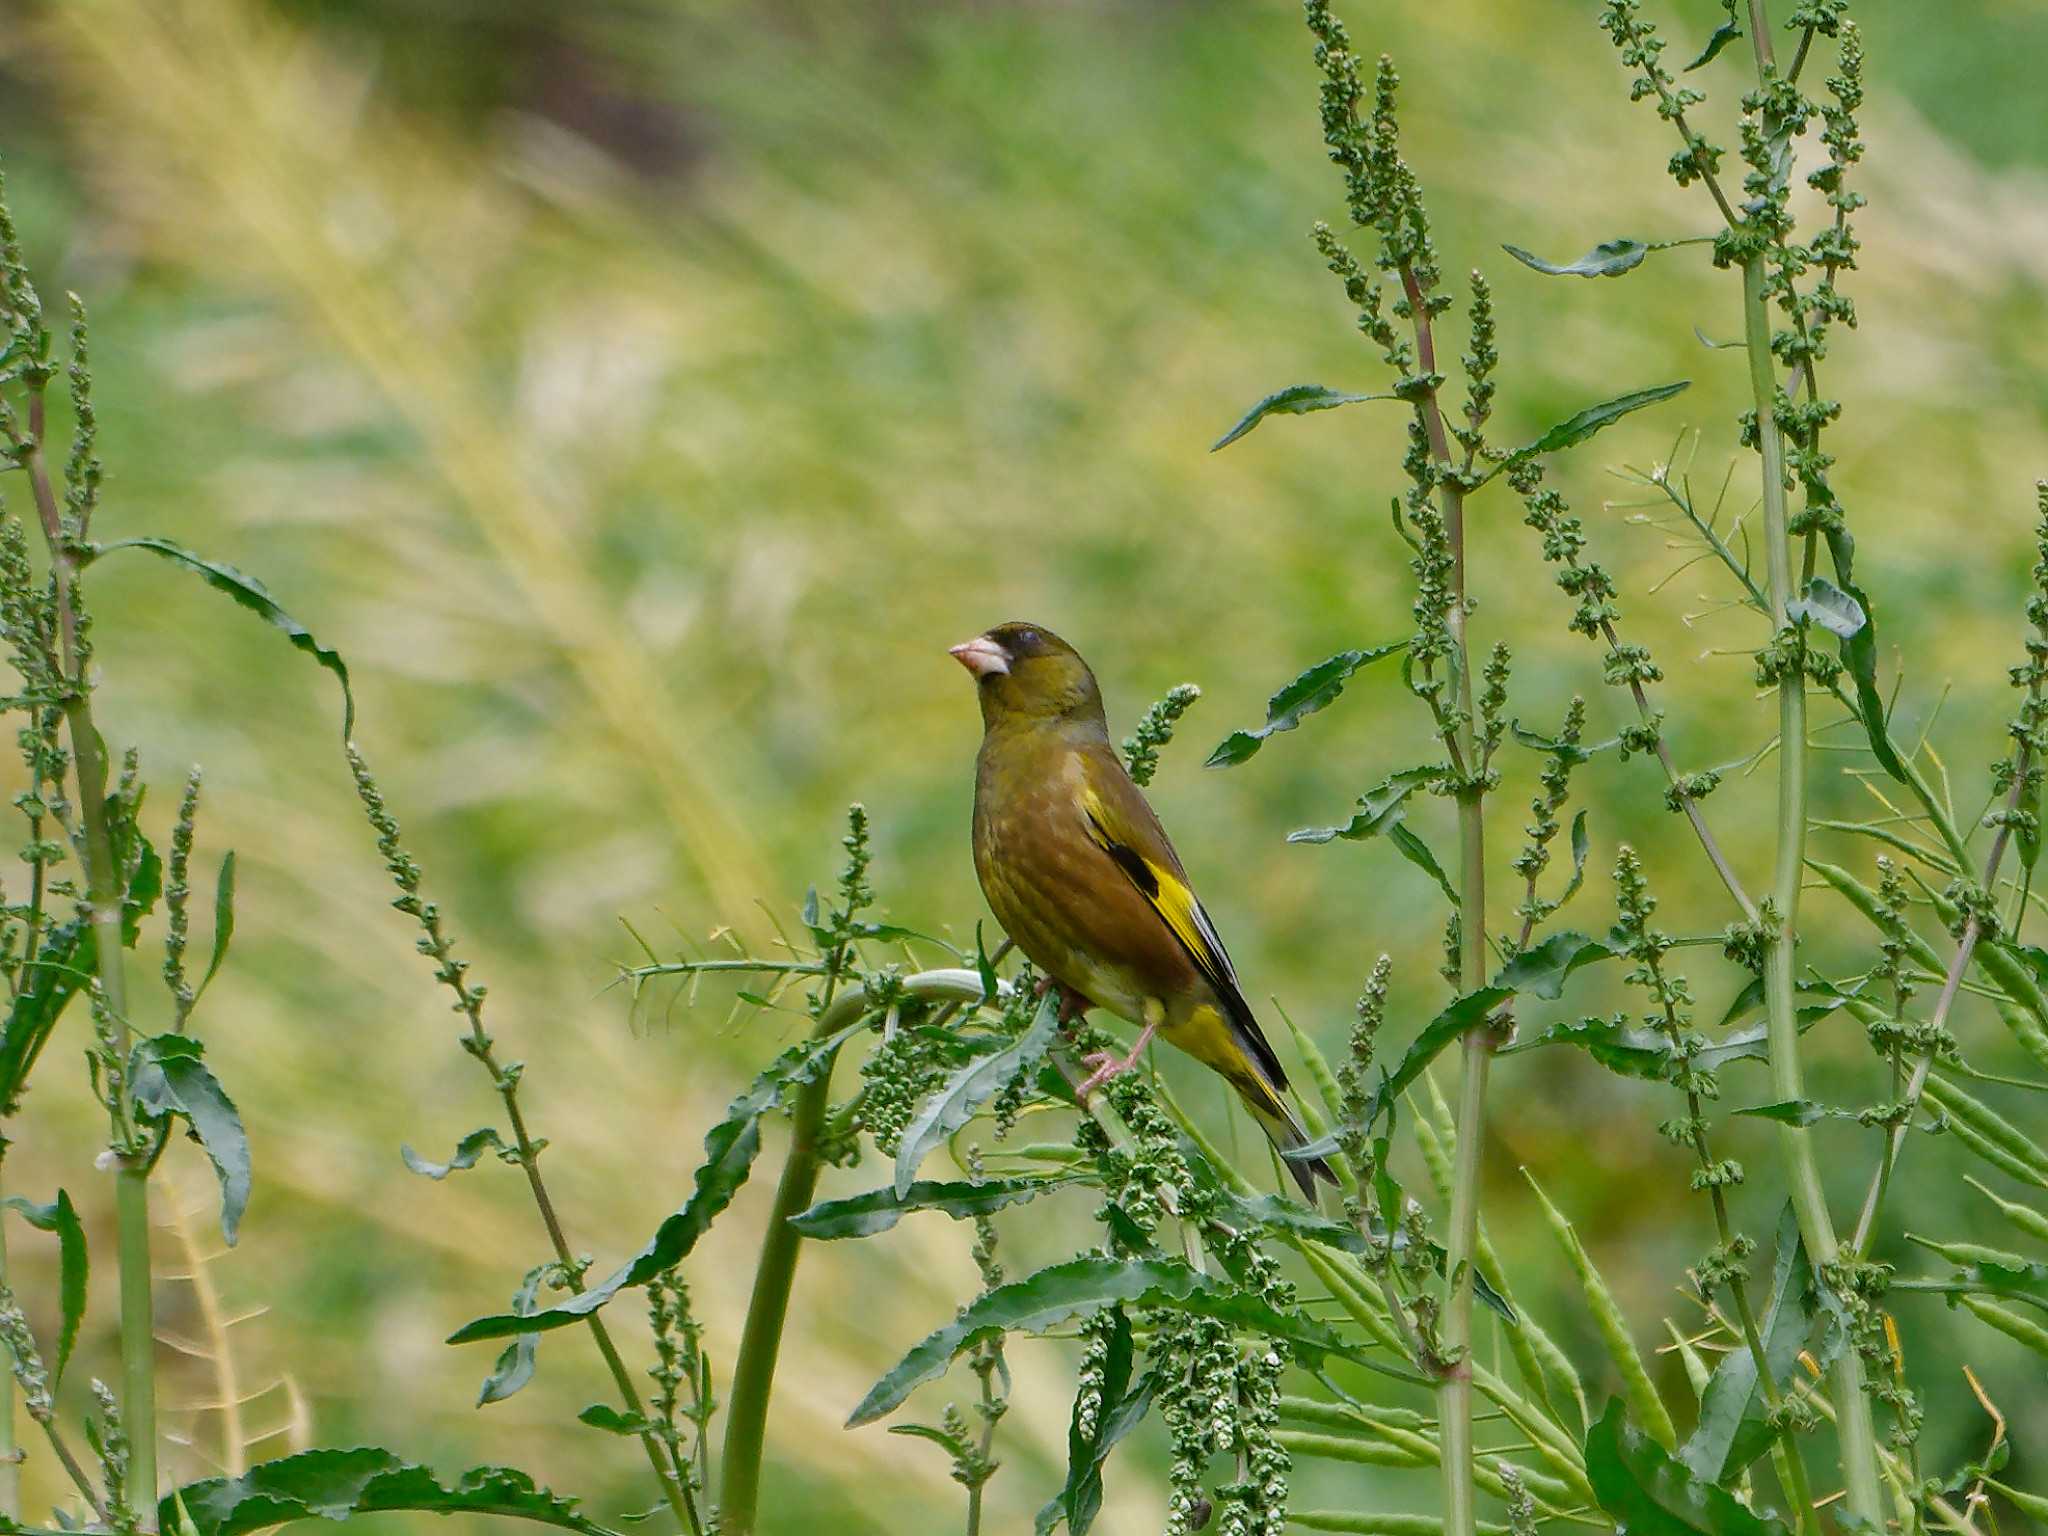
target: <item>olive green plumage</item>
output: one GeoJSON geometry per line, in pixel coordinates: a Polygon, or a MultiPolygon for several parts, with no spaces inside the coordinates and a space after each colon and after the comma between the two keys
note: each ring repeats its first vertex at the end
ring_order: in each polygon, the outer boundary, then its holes
{"type": "MultiPolygon", "coordinates": [[[[1162,827],[1111,743],[1099,689],[1090,668],[1070,646],[1040,625],[1002,624],[953,652],[976,676],[985,732],[977,766],[972,845],[979,882],[998,922],[1034,964],[1087,1003],[1158,1032],[1230,1081],[1261,1128],[1283,1152],[1307,1141],[1284,1098],[1286,1074],[1252,1014],[1229,958],[1162,827]]],[[[1326,1163],[1308,1160],[1287,1164],[1313,1203],[1313,1175],[1332,1178],[1326,1163]]]]}

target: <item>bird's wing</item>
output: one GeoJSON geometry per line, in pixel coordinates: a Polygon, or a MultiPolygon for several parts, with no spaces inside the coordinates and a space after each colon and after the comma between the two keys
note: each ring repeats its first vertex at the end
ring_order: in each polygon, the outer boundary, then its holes
{"type": "Polygon", "coordinates": [[[1163,922],[1215,992],[1243,1045],[1275,1088],[1284,1089],[1288,1082],[1280,1061],[1258,1025],[1218,933],[1189,884],[1179,860],[1151,808],[1121,766],[1113,758],[1106,764],[1088,760],[1081,798],[1089,836],[1111,858],[1163,922]]]}

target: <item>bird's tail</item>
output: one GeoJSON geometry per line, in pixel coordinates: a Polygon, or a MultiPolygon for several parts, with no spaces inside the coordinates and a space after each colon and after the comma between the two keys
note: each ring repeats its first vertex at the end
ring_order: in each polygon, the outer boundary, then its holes
{"type": "Polygon", "coordinates": [[[1247,1073],[1230,1077],[1248,1111],[1277,1150],[1311,1208],[1317,1205],[1316,1178],[1335,1185],[1336,1177],[1328,1162],[1321,1157],[1299,1158],[1287,1156],[1291,1152],[1308,1145],[1310,1138],[1288,1104],[1264,1077],[1247,1073]]]}

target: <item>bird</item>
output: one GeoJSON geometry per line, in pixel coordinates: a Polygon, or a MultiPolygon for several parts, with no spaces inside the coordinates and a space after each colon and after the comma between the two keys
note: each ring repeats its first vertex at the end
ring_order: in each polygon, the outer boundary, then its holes
{"type": "MultiPolygon", "coordinates": [[[[985,730],[977,761],[971,844],[979,883],[998,924],[1041,972],[1064,989],[1063,1018],[1097,1007],[1141,1027],[1128,1056],[1096,1051],[1083,1060],[1094,1071],[1077,1088],[1078,1098],[1136,1064],[1156,1034],[1225,1077],[1271,1142],[1285,1155],[1310,1141],[1285,1098],[1287,1074],[1253,1014],[1231,960],[1160,822],[1111,743],[1101,691],[1090,667],[1072,646],[1041,624],[1012,620],[949,649],[975,680],[985,730]]],[[[1320,1157],[1285,1160],[1311,1206],[1316,1203],[1315,1179],[1336,1180],[1320,1157]]]]}

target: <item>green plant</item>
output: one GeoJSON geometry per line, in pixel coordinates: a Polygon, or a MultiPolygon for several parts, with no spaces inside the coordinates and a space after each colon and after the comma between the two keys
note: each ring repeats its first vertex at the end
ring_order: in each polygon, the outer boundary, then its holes
{"type": "MultiPolygon", "coordinates": [[[[1831,328],[1852,323],[1862,46],[1842,0],[1728,11],[1683,72],[1635,0],[1607,0],[1602,19],[1642,99],[1680,136],[1671,173],[1710,202],[1720,227],[1700,236],[1607,239],[1571,263],[1505,250],[1544,277],[1619,278],[1693,249],[1739,280],[1759,515],[1704,508],[1676,462],[1630,474],[1647,508],[1728,583],[1777,731],[1733,764],[1681,769],[1661,664],[1621,630],[1620,586],[1550,476],[1553,458],[1686,387],[1664,382],[1593,403],[1519,446],[1497,438],[1502,362],[1492,288],[1475,271],[1461,320],[1400,129],[1392,63],[1369,68],[1324,0],[1306,0],[1326,148],[1341,172],[1349,228],[1313,238],[1393,380],[1379,394],[1297,384],[1264,397],[1215,446],[1235,446],[1269,418],[1379,402],[1403,413],[1409,441],[1390,529],[1412,561],[1414,622],[1308,667],[1208,758],[1227,768],[1398,671],[1423,743],[1360,769],[1357,811],[1290,840],[1390,848],[1445,911],[1443,995],[1378,961],[1335,1060],[1289,1021],[1307,1089],[1297,1107],[1340,1177],[1342,1210],[1311,1210],[1163,1078],[1127,1074],[1077,1103],[1078,1060],[1111,1042],[1087,1022],[1067,1028],[1027,966],[878,920],[867,813],[853,809],[839,884],[773,952],[641,958],[622,973],[634,996],[736,981],[744,1010],[801,1002],[807,1033],[768,1064],[711,1127],[687,1198],[608,1273],[574,1247],[510,1058],[354,736],[347,668],[250,577],[158,538],[93,542],[98,480],[83,312],[72,329],[72,446],[60,496],[45,446],[53,344],[5,223],[5,438],[44,537],[0,528],[0,610],[19,683],[27,894],[6,907],[0,1101],[14,1130],[28,1071],[75,998],[117,1169],[124,1391],[95,1387],[81,1456],[58,1394],[83,1312],[85,1238],[69,1195],[7,1204],[61,1249],[61,1329],[47,1357],[0,1271],[0,1332],[21,1404],[98,1525],[230,1533],[294,1517],[401,1509],[508,1514],[595,1533],[593,1520],[508,1468],[479,1467],[451,1485],[383,1450],[308,1453],[158,1494],[147,1179],[180,1122],[214,1161],[231,1242],[251,1176],[240,1120],[187,1029],[233,933],[233,855],[220,864],[209,966],[187,966],[199,779],[189,779],[161,861],[143,831],[140,765],[110,760],[93,715],[85,577],[99,558],[137,548],[197,575],[276,628],[343,686],[347,761],[398,898],[502,1114],[435,1163],[405,1148],[406,1163],[431,1180],[501,1161],[528,1187],[545,1246],[506,1271],[511,1303],[455,1330],[451,1343],[495,1342],[479,1406],[529,1388],[548,1332],[587,1332],[612,1386],[577,1422],[639,1445],[662,1518],[697,1536],[764,1529],[779,1365],[809,1242],[873,1238],[924,1211],[971,1223],[979,1291],[851,1406],[854,1425],[883,1420],[964,1359],[973,1398],[895,1428],[944,1453],[972,1536],[988,1526],[1013,1371],[1038,1366],[1009,1336],[1054,1335],[1080,1348],[1065,1477],[1039,1507],[1037,1530],[1096,1526],[1110,1457],[1149,1421],[1168,1449],[1167,1531],[1531,1532],[1552,1525],[1732,1536],[1976,1526],[1994,1498],[2033,1518],[2048,1504],[2010,1483],[2003,1419],[1981,1457],[1931,1471],[1906,1353],[1916,1297],[1957,1302],[1999,1346],[2048,1354],[2048,1264],[1983,1242],[1885,1229],[1901,1173],[1946,1148],[1981,1163],[1991,1207],[2024,1244],[2048,1239],[2048,1154],[1999,1098],[2041,1088],[1971,1061],[1950,1021],[1963,999],[1987,1001],[2021,1052],[2048,1067],[2048,952],[2026,942],[2048,706],[2048,488],[2010,747],[1993,770],[1982,852],[1928,743],[1904,746],[1824,437],[1839,411],[1819,385],[1831,328]],[[1669,1368],[1650,1357],[1586,1235],[1539,1186],[1520,1209],[1553,1234],[1599,1350],[1574,1355],[1536,1317],[1538,1263],[1488,1231],[1489,1081],[1537,1052],[1669,1089],[1657,1134],[1680,1148],[1713,1236],[1685,1278],[1698,1321],[1667,1320],[1669,1368]],[[1648,861],[1624,845],[1611,858],[1612,925],[1557,926],[1586,889],[1595,831],[1577,774],[1604,754],[1649,760],[1733,908],[1686,934],[1659,929],[1648,861]],[[1555,735],[1522,725],[1544,707],[1473,593],[1529,549],[1475,516],[1515,499],[1621,709],[1611,740],[1583,698],[1557,704],[1555,735]],[[785,1111],[791,1126],[724,1398],[687,1278],[698,1245],[753,1171],[785,1111]],[[1289,1507],[1301,1462],[1433,1474],[1435,1511],[1289,1507]],[[1726,777],[1769,771],[1778,797],[1767,884],[1716,838],[1707,802],[1726,777]],[[1859,823],[1811,815],[1818,739],[1838,725],[1856,732],[1887,814],[1859,823]],[[1808,1088],[1805,1030],[1864,1028],[1876,1089],[1833,1103],[1808,1088]],[[1739,194],[1688,79],[1750,55],[1758,84],[1741,98],[1739,194]],[[122,960],[161,904],[167,1027],[144,1039],[122,960]],[[1874,1142],[1854,1225],[1836,1226],[1815,1141],[1835,1134],[1874,1142]],[[997,1258],[999,1229],[1027,1202],[1071,1251],[1014,1278],[997,1258]],[[1762,1176],[1728,1153],[1744,1129],[1723,1105],[1772,1124],[1779,1165],[1762,1176]],[[606,1311],[639,1291],[652,1359],[638,1371],[606,1311]],[[1766,1279],[1737,1199],[1784,1201],[1766,1279]],[[1872,882],[1813,851],[1820,834],[1883,847],[1872,882]],[[817,1198],[824,1169],[886,1169],[857,1193],[817,1198]],[[1710,1025],[1693,987],[1736,977],[1736,1004],[1710,1025]],[[1530,810],[1511,858],[1501,822],[1510,783],[1530,810]],[[1451,399],[1451,331],[1462,326],[1463,402],[1451,399]],[[1941,1266],[1900,1279],[1901,1241],[1941,1266]],[[1447,1098],[1434,1071],[1456,1046],[1459,1082],[1447,1098]],[[1794,162],[1810,140],[1822,151],[1801,193],[1794,162]],[[1769,1070],[1769,1098],[1742,1084],[1753,1059],[1769,1070]],[[1841,900],[1804,901],[1809,875],[1841,900]],[[1823,95],[1800,81],[1833,60],[1823,95]]],[[[1197,692],[1183,686],[1153,707],[1124,747],[1134,778],[1149,781],[1197,692]]],[[[0,1514],[16,1525],[12,1396],[0,1445],[0,1514]]],[[[464,450],[469,484],[517,479],[464,450]]],[[[615,720],[636,692],[601,667],[615,720]]]]}
{"type": "MultiPolygon", "coordinates": [[[[1038,1524],[1090,1527],[1109,1449],[1148,1413],[1163,1420],[1174,1461],[1166,1529],[1479,1530],[1478,1501],[1490,1496],[1516,1531],[1553,1523],[1713,1532],[1966,1528],[2004,1451],[1945,1478],[1921,1466],[1922,1413],[1885,1298],[1925,1290],[1957,1298],[2004,1337],[2037,1348],[2041,1331],[2017,1308],[2047,1303],[2041,1262],[1979,1245],[1918,1238],[1954,1275],[1901,1280],[1877,1257],[1884,1197],[1925,1101],[1943,1111],[1932,1126],[1995,1169],[2039,1183],[2040,1147],[1961,1084],[1972,1075],[2035,1091],[1963,1063],[1948,1020],[1971,972],[2023,1048],[2045,1063],[2041,952],[2017,942],[2037,853],[2047,541],[2009,752],[1994,769],[1989,849],[1978,859],[1927,746],[1896,742],[1874,625],[1822,436],[1840,408],[1820,392],[1830,330],[1856,318],[1841,281],[1856,267],[1862,44],[1841,0],[1799,7],[1774,23],[1761,0],[1722,22],[1689,68],[1703,71],[1746,39],[1757,82],[1740,100],[1741,192],[1723,186],[1727,154],[1693,126],[1706,98],[1661,62],[1665,42],[1634,0],[1611,0],[1601,16],[1633,83],[1680,139],[1670,172],[1712,203],[1720,228],[1683,239],[1609,239],[1569,264],[1507,250],[1545,276],[1621,277],[1661,251],[1696,248],[1739,281],[1751,402],[1737,437],[1758,456],[1757,519],[1702,508],[1676,463],[1629,474],[1659,522],[1727,576],[1735,607],[1762,621],[1754,678],[1776,709],[1776,734],[1731,767],[1682,769],[1669,737],[1664,669],[1621,629],[1620,588],[1548,473],[1550,459],[1686,387],[1660,383],[1595,403],[1519,446],[1491,438],[1501,363],[1491,287],[1475,271],[1464,316],[1464,403],[1450,405],[1442,335],[1453,314],[1419,180],[1402,155],[1393,64],[1368,69],[1324,0],[1307,0],[1326,142],[1367,255],[1321,224],[1314,241],[1394,379],[1381,394],[1300,384],[1266,395],[1215,446],[1237,445],[1268,418],[1384,402],[1408,414],[1407,485],[1391,516],[1415,573],[1412,634],[1329,657],[1273,695],[1263,727],[1231,733],[1209,762],[1238,765],[1337,700],[1370,663],[1399,655],[1402,684],[1426,712],[1432,760],[1374,771],[1352,817],[1293,841],[1386,843],[1446,898],[1445,1001],[1389,1068],[1376,1061],[1394,992],[1384,960],[1369,980],[1349,1050],[1334,1071],[1296,1030],[1315,1101],[1302,1103],[1345,1187],[1344,1221],[1266,1194],[1160,1083],[1121,1078],[1087,1106],[1072,1103],[1073,1055],[1098,1043],[1089,1026],[1062,1033],[987,967],[952,1032],[912,1031],[896,1013],[902,976],[870,958],[859,987],[884,1036],[836,1121],[896,1163],[892,1183],[790,1217],[811,1238],[873,1235],[918,1208],[976,1217],[1074,1185],[1099,1190],[1092,1247],[982,1295],[908,1354],[853,1413],[857,1425],[891,1412],[920,1383],[1008,1332],[1077,1331],[1085,1350],[1066,1484],[1038,1524]],[[1670,1330],[1698,1406],[1685,1437],[1620,1305],[1573,1225],[1538,1191],[1608,1358],[1576,1364],[1518,1303],[1480,1211],[1493,1059],[1564,1044],[1612,1073],[1669,1084],[1677,1098],[1657,1132],[1685,1151],[1712,1225],[1712,1246],[1688,1273],[1706,1327],[1670,1330]],[[1734,909],[1718,932],[1677,938],[1653,927],[1649,871],[1628,847],[1614,861],[1615,924],[1603,934],[1555,928],[1555,915],[1582,890],[1592,842],[1585,812],[1573,817],[1569,878],[1550,873],[1576,769],[1607,750],[1652,762],[1734,909]],[[1624,712],[1613,739],[1587,744],[1587,705],[1574,699],[1554,737],[1518,723],[1511,648],[1474,641],[1473,565],[1526,558],[1504,537],[1471,538],[1471,505],[1488,489],[1514,496],[1624,712]],[[1775,1123],[1784,1211],[1766,1291],[1731,1195],[1760,1181],[1718,1145],[1727,1068],[1764,1060],[1771,1096],[1737,1111],[1775,1123]],[[1440,1516],[1288,1511],[1288,1466],[1294,1457],[1440,1469],[1440,1516]],[[1859,731],[1868,760],[1918,807],[1858,823],[1811,817],[1812,739],[1841,725],[1859,731]],[[1773,773],[1778,804],[1768,880],[1754,887],[1715,835],[1706,802],[1733,768],[1773,773]],[[1801,1033],[1825,1018],[1864,1020],[1883,1068],[1877,1097],[1850,1107],[1809,1097],[1801,1033]],[[1856,1224],[1837,1229],[1813,1144],[1835,1119],[1874,1130],[1881,1144],[1856,1224]],[[1822,971],[1801,922],[1809,874],[1841,893],[1871,925],[1866,964],[1822,971]],[[1907,881],[1887,862],[1879,892],[1809,852],[1814,829],[1881,842],[1948,882],[1907,881]],[[1710,1033],[1670,952],[1684,943],[1748,976],[1722,1026],[1710,1033]],[[1505,861],[1488,841],[1512,743],[1536,754],[1527,840],[1505,861]],[[1640,1002],[1613,1015],[1539,1024],[1533,1016],[1616,961],[1640,1002]],[[1073,1111],[1074,1146],[1006,1147],[1019,1107],[1073,1111]],[[1445,1222],[1441,1241],[1396,1171],[1403,1145],[1422,1158],[1445,1222]],[[1516,1379],[1488,1367],[1475,1347],[1474,1301],[1493,1308],[1516,1379]],[[959,1180],[918,1177],[929,1155],[981,1125],[959,1180]],[[1519,880],[1514,924],[1492,927],[1486,882],[1500,863],[1519,880]],[[1793,168],[1805,137],[1821,147],[1805,185],[1821,214],[1803,238],[1793,168]],[[1519,1443],[1479,1453],[1477,1398],[1510,1423],[1519,1443]],[[1420,810],[1448,800],[1457,853],[1440,861],[1420,810]],[[1337,1309],[1334,1323],[1304,1313],[1285,1251],[1337,1309]],[[1625,1387],[1603,1413],[1587,1403],[1585,1380],[1605,1369],[1625,1387]],[[1461,1064],[1453,1108],[1430,1069],[1456,1043],[1461,1064]],[[1340,1364],[1401,1385],[1366,1397],[1333,1374],[1340,1364]],[[1916,904],[1948,930],[1945,952],[1915,932],[1916,904]],[[1325,1396],[1283,1394],[1289,1368],[1303,1368],[1325,1396]],[[1835,66],[1817,99],[1799,81],[1824,56],[1835,66]],[[1942,985],[1924,1019],[1909,1000],[1932,980],[1942,985]],[[1433,1414],[1398,1397],[1423,1388],[1433,1414]],[[1998,883],[2014,848],[2023,874],[1998,883]]],[[[855,957],[843,929],[808,916],[816,958],[658,962],[631,967],[634,985],[728,968],[842,980],[855,957]]],[[[1127,743],[1134,774],[1153,772],[1180,694],[1127,743]]],[[[2025,1202],[1993,1197],[2017,1226],[2038,1238],[2045,1218],[2025,1202]]],[[[959,1418],[927,1434],[966,1464],[959,1418]]],[[[753,1481],[737,1528],[754,1528],[753,1481]]]]}

